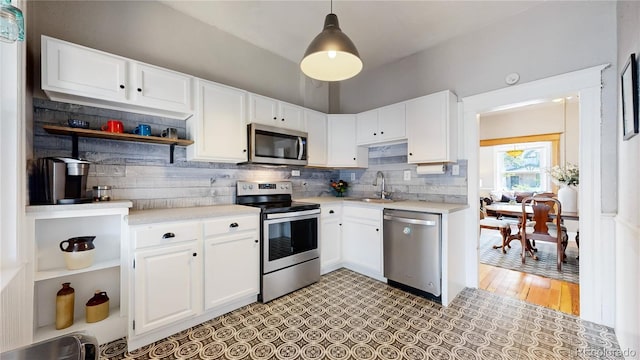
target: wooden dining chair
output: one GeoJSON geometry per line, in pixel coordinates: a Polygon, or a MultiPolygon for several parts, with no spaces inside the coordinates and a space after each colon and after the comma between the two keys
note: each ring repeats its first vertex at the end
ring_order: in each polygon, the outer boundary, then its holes
{"type": "Polygon", "coordinates": [[[555,243],[557,251],[557,268],[560,272],[564,258],[564,253],[567,235],[562,224],[562,212],[561,203],[555,198],[543,196],[534,196],[523,199],[522,204],[522,219],[523,223],[521,228],[522,254],[522,263],[525,264],[526,254],[529,253],[534,260],[538,260],[529,241],[539,241],[555,243]],[[530,205],[532,213],[526,210],[530,205]]]}
{"type": "Polygon", "coordinates": [[[503,254],[506,254],[506,250],[505,247],[511,248],[509,244],[509,238],[511,234],[511,225],[513,224],[508,221],[500,220],[494,217],[488,217],[485,206],[486,205],[483,199],[480,199],[480,222],[479,220],[480,229],[487,229],[498,230],[501,235],[502,239],[501,245],[497,245],[491,246],[495,249],[501,248],[503,254]]]}

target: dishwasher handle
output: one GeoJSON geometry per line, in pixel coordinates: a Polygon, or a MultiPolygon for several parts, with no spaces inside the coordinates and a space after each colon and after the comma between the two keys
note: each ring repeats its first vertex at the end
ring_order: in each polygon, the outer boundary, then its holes
{"type": "Polygon", "coordinates": [[[401,217],[386,215],[384,215],[382,219],[387,220],[398,222],[411,224],[429,226],[436,226],[438,222],[431,220],[424,220],[416,219],[401,217]]]}

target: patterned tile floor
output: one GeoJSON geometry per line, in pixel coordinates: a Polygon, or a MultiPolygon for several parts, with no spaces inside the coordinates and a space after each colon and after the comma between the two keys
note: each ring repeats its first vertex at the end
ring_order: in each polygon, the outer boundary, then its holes
{"type": "Polygon", "coordinates": [[[101,359],[415,359],[622,359],[613,329],[583,321],[570,315],[476,289],[465,289],[446,309],[438,304],[345,269],[341,269],[326,275],[317,283],[266,304],[255,303],[214,319],[130,353],[126,353],[126,338],[100,346],[101,359]]]}

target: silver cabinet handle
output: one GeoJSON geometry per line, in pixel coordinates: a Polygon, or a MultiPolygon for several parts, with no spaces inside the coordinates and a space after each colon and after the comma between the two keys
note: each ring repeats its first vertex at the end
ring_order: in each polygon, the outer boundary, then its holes
{"type": "Polygon", "coordinates": [[[298,143],[299,149],[298,156],[298,160],[301,160],[302,158],[304,149],[303,148],[303,142],[302,137],[298,137],[298,143]]]}
{"type": "Polygon", "coordinates": [[[383,219],[385,220],[389,220],[397,222],[429,226],[436,226],[436,221],[428,220],[411,219],[411,218],[398,217],[386,215],[384,215],[383,219]]]}

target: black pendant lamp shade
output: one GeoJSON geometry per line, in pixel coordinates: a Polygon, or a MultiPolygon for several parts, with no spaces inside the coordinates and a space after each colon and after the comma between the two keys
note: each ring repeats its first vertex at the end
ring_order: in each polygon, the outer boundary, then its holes
{"type": "Polygon", "coordinates": [[[308,76],[314,79],[325,81],[339,81],[348,79],[356,75],[362,70],[363,64],[359,56],[358,50],[348,36],[341,31],[338,21],[338,17],[335,14],[331,13],[326,16],[323,31],[314,38],[308,47],[300,64],[301,70],[308,76]]]}

